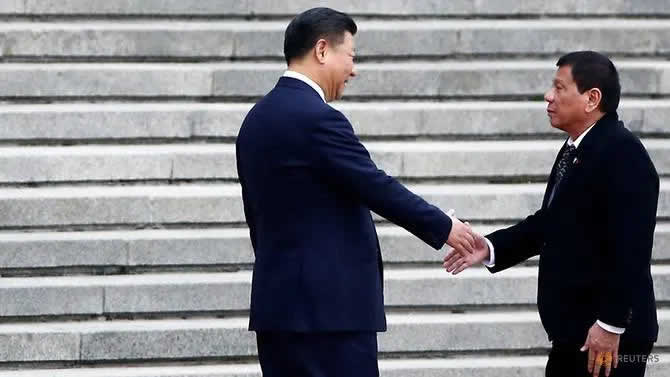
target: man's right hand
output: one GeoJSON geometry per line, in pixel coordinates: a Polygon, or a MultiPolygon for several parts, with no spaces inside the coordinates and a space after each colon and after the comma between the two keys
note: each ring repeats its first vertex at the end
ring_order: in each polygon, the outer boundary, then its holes
{"type": "Polygon", "coordinates": [[[467,224],[465,224],[455,217],[451,216],[452,224],[452,228],[450,232],[446,243],[460,254],[464,256],[474,253],[476,248],[475,241],[475,235],[471,227],[467,224]]]}
{"type": "Polygon", "coordinates": [[[487,241],[483,236],[476,234],[475,239],[476,244],[475,253],[463,255],[455,250],[451,250],[444,258],[444,262],[443,267],[449,272],[455,275],[470,267],[471,266],[480,264],[486,260],[490,260],[490,252],[487,241]]]}

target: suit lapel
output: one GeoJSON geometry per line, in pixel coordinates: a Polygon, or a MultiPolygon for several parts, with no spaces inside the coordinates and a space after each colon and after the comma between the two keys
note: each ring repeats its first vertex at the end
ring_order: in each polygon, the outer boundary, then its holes
{"type": "Polygon", "coordinates": [[[556,179],[556,172],[560,158],[564,151],[567,146],[567,142],[565,142],[562,147],[559,151],[555,159],[549,178],[547,186],[545,192],[542,204],[542,208],[547,208],[549,203],[549,199],[551,198],[551,194],[554,188],[555,183],[556,179]]]}
{"type": "MultiPolygon", "coordinates": [[[[566,190],[574,186],[573,180],[581,175],[584,165],[597,154],[599,149],[604,145],[605,136],[613,127],[622,126],[622,122],[618,122],[618,117],[616,113],[608,113],[598,121],[584,138],[577,149],[577,153],[575,159],[569,163],[573,165],[572,166],[562,180],[556,189],[551,203],[546,203],[547,206],[557,201],[566,190]]],[[[555,184],[555,172],[558,159],[558,156],[552,171],[552,191],[555,184]]],[[[568,142],[566,143],[559,153],[559,158],[568,142]]],[[[548,188],[547,192],[552,192],[548,188]]],[[[544,199],[547,200],[547,194],[544,199]]]]}

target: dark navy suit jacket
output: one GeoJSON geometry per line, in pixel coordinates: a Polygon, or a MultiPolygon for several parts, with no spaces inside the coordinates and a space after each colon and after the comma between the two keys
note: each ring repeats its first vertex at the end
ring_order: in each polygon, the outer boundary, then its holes
{"type": "Polygon", "coordinates": [[[609,113],[599,120],[579,145],[573,167],[556,188],[555,184],[558,156],[554,165],[541,209],[518,224],[495,232],[487,236],[495,247],[495,267],[489,270],[493,272],[504,270],[535,255],[540,255],[538,294],[538,306],[541,319],[550,339],[564,343],[583,344],[590,327],[598,320],[610,325],[627,329],[621,337],[640,342],[656,341],[658,332],[656,307],[651,270],[652,250],[659,194],[659,178],[651,159],[639,139],[623,126],[616,113],[609,113]],[[553,200],[548,202],[553,189],[557,189],[553,200]]]}
{"type": "Polygon", "coordinates": [[[380,249],[371,210],[408,230],[435,249],[440,249],[447,240],[452,224],[450,218],[377,168],[344,115],[324,102],[315,90],[300,80],[282,77],[273,90],[257,103],[246,116],[236,142],[237,167],[242,189],[245,214],[255,255],[251,297],[250,330],[311,332],[330,331],[382,331],[386,329],[383,294],[383,280],[380,249]]]}

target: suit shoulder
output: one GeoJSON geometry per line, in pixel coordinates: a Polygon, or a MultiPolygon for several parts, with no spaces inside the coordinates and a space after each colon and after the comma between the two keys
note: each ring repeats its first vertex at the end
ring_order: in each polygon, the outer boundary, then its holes
{"type": "Polygon", "coordinates": [[[622,125],[616,127],[616,129],[612,136],[611,145],[614,149],[619,151],[640,152],[644,152],[646,155],[646,149],[638,137],[634,134],[627,128],[622,125]]]}
{"type": "MultiPolygon", "coordinates": [[[[653,175],[657,175],[653,162],[644,145],[638,137],[621,124],[612,135],[610,142],[607,149],[609,155],[615,161],[624,161],[629,164],[636,166],[641,169],[645,166],[649,167],[653,175]]],[[[619,169],[620,165],[614,168],[619,169]]]]}

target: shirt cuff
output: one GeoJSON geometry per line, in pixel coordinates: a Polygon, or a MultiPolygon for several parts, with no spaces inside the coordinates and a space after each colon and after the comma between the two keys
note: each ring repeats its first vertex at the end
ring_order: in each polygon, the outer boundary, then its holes
{"type": "Polygon", "coordinates": [[[486,238],[484,238],[488,246],[489,251],[490,255],[488,260],[482,261],[482,264],[487,267],[494,267],[495,265],[495,258],[494,247],[492,243],[486,238]]]}
{"type": "Polygon", "coordinates": [[[625,332],[625,328],[621,328],[609,325],[600,321],[600,320],[595,321],[598,325],[600,327],[606,331],[616,334],[620,335],[624,333],[625,332]]]}

